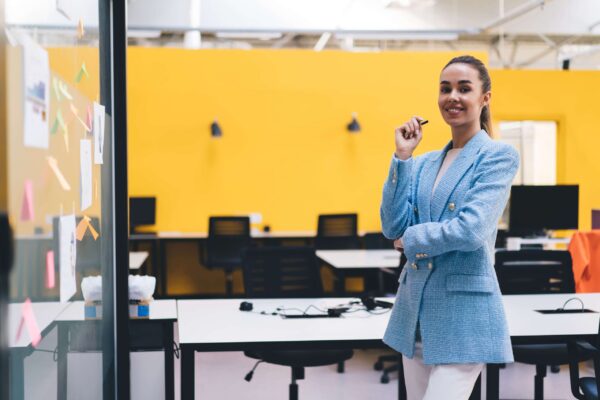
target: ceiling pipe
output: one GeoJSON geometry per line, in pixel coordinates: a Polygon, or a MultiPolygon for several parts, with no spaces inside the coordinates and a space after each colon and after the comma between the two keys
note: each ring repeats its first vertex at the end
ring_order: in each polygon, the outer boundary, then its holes
{"type": "Polygon", "coordinates": [[[489,31],[493,29],[501,26],[507,23],[524,15],[533,10],[538,8],[542,8],[549,0],[531,0],[526,2],[521,5],[514,8],[500,17],[484,25],[481,29],[481,33],[489,33],[489,31]]]}

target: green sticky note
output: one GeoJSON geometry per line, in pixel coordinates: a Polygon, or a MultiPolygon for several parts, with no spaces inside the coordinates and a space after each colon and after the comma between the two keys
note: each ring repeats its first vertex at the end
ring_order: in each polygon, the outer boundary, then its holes
{"type": "Polygon", "coordinates": [[[76,83],[80,83],[80,82],[85,74],[86,79],[87,78],[89,78],[89,75],[86,67],[85,62],[83,62],[78,73],[77,74],[75,79],[76,83]]]}

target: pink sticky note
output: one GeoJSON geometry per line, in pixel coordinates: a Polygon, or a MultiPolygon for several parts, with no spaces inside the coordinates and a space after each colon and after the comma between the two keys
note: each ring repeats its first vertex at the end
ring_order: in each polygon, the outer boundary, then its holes
{"type": "Polygon", "coordinates": [[[85,123],[88,133],[92,133],[93,123],[93,118],[92,109],[90,105],[87,106],[86,119],[85,123]]]}
{"type": "Polygon", "coordinates": [[[54,252],[49,250],[46,254],[46,288],[47,288],[51,289],[55,287],[55,271],[54,256],[54,252]]]}
{"type": "Polygon", "coordinates": [[[28,297],[23,304],[22,309],[22,318],[26,324],[31,341],[33,347],[37,347],[42,338],[41,333],[36,320],[31,302],[28,297]]]}
{"type": "Polygon", "coordinates": [[[33,194],[33,185],[31,180],[26,180],[24,186],[24,192],[21,213],[21,221],[30,221],[34,220],[33,194]]]}

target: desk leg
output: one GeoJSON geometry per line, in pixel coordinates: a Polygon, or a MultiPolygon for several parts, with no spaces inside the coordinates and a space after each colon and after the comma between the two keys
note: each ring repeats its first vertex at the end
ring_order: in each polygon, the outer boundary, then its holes
{"type": "Polygon", "coordinates": [[[164,332],[163,335],[164,344],[163,342],[164,349],[164,358],[165,366],[164,364],[165,378],[165,400],[174,400],[174,367],[173,344],[173,323],[169,321],[162,324],[164,332]]]}
{"type": "Polygon", "coordinates": [[[11,400],[20,400],[24,399],[24,359],[26,355],[26,352],[20,349],[11,349],[9,354],[10,364],[10,388],[9,388],[11,400]]]}
{"type": "Polygon", "coordinates": [[[398,399],[401,400],[407,400],[406,386],[404,373],[403,370],[403,365],[402,354],[398,352],[398,399]]]}
{"type": "Polygon", "coordinates": [[[181,400],[194,400],[195,382],[195,351],[193,348],[186,345],[181,345],[181,365],[180,369],[181,381],[181,400]]]}
{"type": "Polygon", "coordinates": [[[338,296],[343,296],[345,293],[345,274],[343,270],[341,269],[334,269],[335,273],[336,280],[335,285],[335,291],[338,296]]]}
{"type": "Polygon", "coordinates": [[[499,400],[499,364],[487,364],[486,371],[487,369],[486,386],[486,400],[499,400]]]}
{"type": "Polygon", "coordinates": [[[162,239],[157,239],[157,245],[159,256],[158,254],[159,264],[159,268],[158,268],[160,275],[161,296],[164,298],[168,296],[167,291],[167,271],[166,273],[167,267],[166,268],[167,260],[167,253],[166,249],[167,247],[166,240],[162,239]]]}
{"type": "Polygon", "coordinates": [[[69,323],[65,322],[59,322],[57,326],[58,335],[57,352],[57,400],[67,400],[67,385],[68,373],[67,375],[68,361],[67,359],[68,355],[68,345],[69,323]]]}
{"type": "Polygon", "coordinates": [[[481,373],[480,373],[476,381],[472,392],[469,398],[469,400],[481,400],[481,373]]]}

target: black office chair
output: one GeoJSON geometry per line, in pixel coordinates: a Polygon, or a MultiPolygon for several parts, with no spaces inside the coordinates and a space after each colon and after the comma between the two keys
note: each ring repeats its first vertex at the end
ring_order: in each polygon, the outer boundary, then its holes
{"type": "MultiPolygon", "coordinates": [[[[495,257],[495,268],[502,294],[533,294],[556,293],[575,293],[575,286],[572,269],[572,261],[569,251],[519,250],[521,251],[497,251],[495,257]]],[[[555,366],[569,364],[569,353],[566,344],[539,344],[534,345],[513,345],[514,361],[537,366],[534,382],[534,400],[543,400],[543,385],[548,365],[555,366]]],[[[589,351],[581,351],[579,355],[579,361],[584,361],[589,359],[594,355],[589,351]]]]}
{"type": "Polygon", "coordinates": [[[321,214],[318,218],[317,234],[315,244],[317,249],[356,249],[360,248],[360,242],[358,236],[358,218],[357,214],[321,214]]]}
{"type": "Polygon", "coordinates": [[[600,380],[597,378],[600,377],[600,329],[598,335],[594,343],[584,342],[572,342],[568,344],[570,359],[569,366],[571,391],[575,398],[582,400],[598,400],[600,391],[600,380]],[[594,377],[586,377],[580,378],[579,373],[579,361],[582,351],[593,353],[594,377]]]}
{"type": "Polygon", "coordinates": [[[214,216],[209,218],[209,233],[206,244],[205,265],[210,269],[223,269],[225,274],[226,284],[226,295],[232,295],[233,291],[233,269],[242,265],[242,255],[244,251],[250,244],[250,219],[246,216],[228,216],[218,217],[214,216]]]}
{"type": "MultiPolygon", "coordinates": [[[[243,267],[246,295],[251,298],[297,298],[301,297],[310,298],[324,296],[314,248],[304,247],[265,247],[248,249],[244,254],[243,267]]],[[[291,367],[292,371],[292,381],[289,387],[289,400],[298,400],[298,387],[296,381],[304,378],[304,368],[309,367],[338,364],[338,372],[343,372],[343,362],[353,356],[353,350],[276,350],[274,351],[245,351],[245,355],[252,358],[269,363],[291,367]]],[[[247,376],[247,380],[251,379],[253,370],[247,376]]]]}

